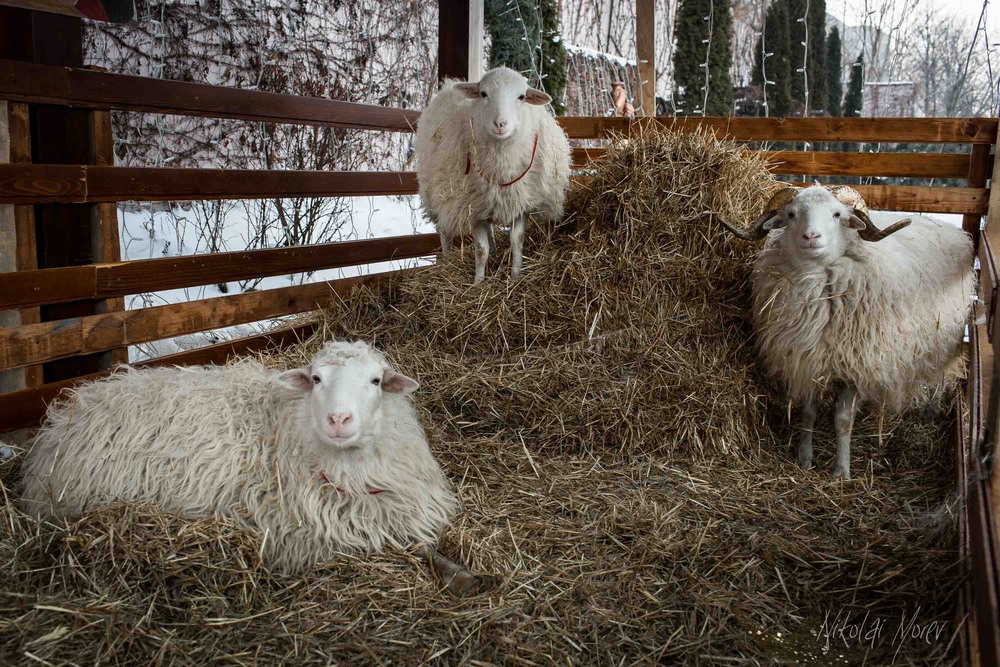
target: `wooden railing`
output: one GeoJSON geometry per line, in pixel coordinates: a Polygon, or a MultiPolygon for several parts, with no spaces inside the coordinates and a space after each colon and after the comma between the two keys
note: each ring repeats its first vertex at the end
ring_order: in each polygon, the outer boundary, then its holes
{"type": "MultiPolygon", "coordinates": [[[[0,330],[0,371],[91,355],[151,341],[314,310],[360,284],[381,279],[376,275],[123,311],[121,298],[131,294],[427,256],[437,250],[437,236],[428,234],[274,249],[131,261],[108,261],[56,268],[33,267],[33,206],[61,204],[104,207],[94,221],[105,243],[116,243],[114,201],[143,201],[345,196],[416,193],[413,173],[388,172],[230,171],[226,170],[114,167],[107,152],[92,164],[32,164],[22,132],[10,165],[0,165],[0,203],[16,206],[22,271],[0,275],[0,310],[18,309],[25,314],[25,325],[0,330]],[[90,315],[41,321],[39,306],[95,300],[111,304],[90,315]]],[[[1000,219],[990,223],[979,244],[980,223],[985,212],[1000,218],[998,194],[986,188],[998,127],[997,119],[910,119],[752,118],[662,119],[560,118],[561,124],[573,138],[603,139],[611,133],[636,134],[655,124],[685,131],[703,127],[730,139],[749,142],[901,142],[972,144],[968,153],[860,153],[825,151],[771,151],[766,154],[774,174],[810,176],[891,176],[965,180],[960,187],[858,186],[872,208],[964,214],[964,227],[976,240],[983,269],[984,325],[972,326],[968,391],[969,421],[956,420],[956,474],[968,508],[962,523],[962,547],[972,558],[972,585],[964,594],[974,613],[962,646],[971,661],[978,650],[985,665],[999,650],[997,599],[998,476],[983,468],[981,453],[992,450],[998,419],[994,345],[1000,340],[1000,318],[996,317],[997,263],[991,248],[1000,243],[1000,219]]],[[[26,63],[0,60],[0,100],[9,100],[12,118],[26,118],[28,105],[58,105],[106,114],[110,109],[388,131],[411,131],[419,115],[412,111],[26,63]]],[[[35,372],[25,389],[0,395],[0,432],[37,425],[47,403],[66,388],[110,372],[106,370],[43,384],[35,372]]],[[[231,356],[300,340],[313,329],[306,324],[148,361],[136,365],[221,363],[231,356]]],[[[603,153],[603,147],[574,150],[578,167],[603,153]]]]}

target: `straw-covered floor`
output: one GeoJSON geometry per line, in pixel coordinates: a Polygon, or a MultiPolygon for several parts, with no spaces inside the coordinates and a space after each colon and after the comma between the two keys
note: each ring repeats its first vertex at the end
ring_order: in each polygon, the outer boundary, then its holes
{"type": "Polygon", "coordinates": [[[613,147],[573,195],[568,218],[556,229],[530,228],[523,279],[510,285],[506,256],[498,257],[485,284],[472,287],[472,249],[382,287],[360,291],[322,315],[315,338],[264,360],[275,368],[297,366],[328,337],[360,337],[385,349],[396,364],[423,384],[416,398],[434,449],[464,501],[464,512],[443,538],[442,551],[493,577],[491,589],[471,599],[452,599],[416,558],[406,555],[347,556],[300,578],[269,575],[258,562],[258,540],[213,520],[181,520],[146,508],[109,507],[68,526],[38,526],[14,509],[18,459],[0,464],[4,504],[0,519],[0,663],[163,664],[407,664],[430,662],[481,664],[628,664],[636,663],[763,664],[951,663],[954,659],[954,593],[960,580],[947,424],[912,415],[864,417],[855,428],[852,483],[831,482],[832,435],[827,428],[817,438],[818,470],[803,472],[794,465],[787,408],[756,367],[748,315],[750,267],[756,248],[728,238],[717,221],[743,224],[755,215],[773,181],[757,158],[703,136],[653,133],[613,147]],[[823,637],[867,612],[865,636],[823,637]],[[903,615],[911,631],[930,628],[919,639],[901,640],[896,631],[903,615]]]}

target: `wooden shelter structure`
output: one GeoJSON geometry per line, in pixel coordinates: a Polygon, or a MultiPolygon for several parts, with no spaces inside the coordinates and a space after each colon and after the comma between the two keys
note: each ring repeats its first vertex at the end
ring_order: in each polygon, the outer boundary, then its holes
{"type": "MultiPolygon", "coordinates": [[[[412,132],[419,113],[409,110],[117,74],[83,68],[80,18],[0,5],[0,100],[7,104],[10,161],[0,165],[0,206],[13,206],[16,235],[16,271],[0,274],[0,311],[19,311],[21,325],[0,329],[0,371],[23,369],[23,388],[0,394],[0,433],[37,426],[48,403],[67,387],[107,374],[129,345],[310,311],[362,283],[381,279],[374,275],[125,311],[125,295],[432,255],[438,247],[437,235],[421,234],[307,246],[129,261],[120,261],[116,202],[325,196],[330,197],[415,194],[416,175],[405,172],[232,171],[213,169],[115,167],[108,115],[112,109],[392,132],[412,132]]],[[[872,208],[918,212],[964,214],[964,228],[974,237],[981,266],[981,302],[969,327],[967,387],[954,414],[954,469],[962,499],[960,557],[969,561],[970,575],[962,595],[963,659],[969,664],[1000,665],[1000,478],[991,462],[1000,430],[1000,356],[993,353],[1000,340],[1000,270],[993,246],[1000,246],[1000,191],[988,186],[996,164],[997,118],[652,118],[655,95],[651,0],[640,0],[639,60],[645,94],[639,119],[570,117],[558,119],[572,139],[602,139],[612,132],[631,133],[653,123],[681,131],[703,128],[739,142],[806,142],[840,146],[842,141],[969,145],[969,152],[937,153],[770,152],[774,173],[800,176],[882,176],[948,179],[962,184],[948,187],[857,186],[872,208]]],[[[482,21],[481,0],[441,0],[439,74],[463,77],[482,60],[474,21],[482,21]]],[[[287,344],[310,334],[307,323],[142,362],[142,366],[220,363],[235,355],[287,344]]],[[[603,149],[576,149],[573,160],[581,166],[603,149]]]]}

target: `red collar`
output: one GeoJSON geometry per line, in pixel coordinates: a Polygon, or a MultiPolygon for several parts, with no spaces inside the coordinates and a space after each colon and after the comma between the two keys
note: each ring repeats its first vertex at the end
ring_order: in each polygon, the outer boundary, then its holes
{"type": "MultiPolygon", "coordinates": [[[[325,484],[333,485],[334,484],[327,475],[324,471],[320,470],[319,475],[325,484]]],[[[368,492],[369,495],[375,495],[383,493],[388,490],[382,489],[370,489],[368,492]]],[[[334,487],[340,495],[349,495],[344,490],[339,487],[335,486],[334,487]]]]}
{"type": "MultiPolygon", "coordinates": [[[[512,185],[520,180],[526,175],[533,165],[537,149],[538,137],[537,132],[534,137],[534,143],[529,163],[522,173],[511,181],[504,183],[500,183],[498,187],[506,187],[512,185]]],[[[465,171],[465,175],[469,174],[472,166],[471,155],[467,154],[467,158],[465,171]]],[[[492,182],[487,177],[480,172],[477,167],[477,172],[482,178],[488,182],[492,182]]]]}

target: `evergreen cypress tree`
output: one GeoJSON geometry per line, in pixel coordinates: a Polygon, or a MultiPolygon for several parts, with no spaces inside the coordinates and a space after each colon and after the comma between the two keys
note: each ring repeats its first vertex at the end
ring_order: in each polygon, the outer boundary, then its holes
{"type": "Polygon", "coordinates": [[[800,71],[805,61],[805,49],[807,22],[802,19],[806,14],[806,0],[788,0],[787,8],[788,14],[789,38],[789,50],[791,77],[790,82],[791,95],[794,103],[804,106],[806,94],[804,73],[800,71]]]}
{"type": "Polygon", "coordinates": [[[811,108],[806,111],[809,116],[811,111],[825,109],[827,105],[826,64],[826,0],[809,0],[809,44],[808,73],[810,97],[809,102],[811,108]]]}
{"type": "Polygon", "coordinates": [[[546,91],[553,98],[552,107],[557,115],[565,113],[566,51],[558,31],[559,19],[557,0],[484,0],[484,24],[491,41],[489,60],[489,68],[505,66],[520,72],[528,78],[529,85],[546,91]]]}
{"type": "Polygon", "coordinates": [[[844,101],[843,110],[845,117],[860,117],[863,109],[863,86],[864,58],[862,53],[858,57],[851,70],[849,81],[848,90],[844,101]]]}
{"type": "Polygon", "coordinates": [[[675,25],[676,45],[674,56],[675,101],[678,113],[684,115],[732,116],[733,96],[730,68],[732,63],[732,16],[729,2],[718,0],[681,0],[676,12],[675,25]],[[707,105],[705,99],[705,72],[706,52],[708,68],[708,88],[707,105]],[[712,11],[712,21],[704,20],[712,11]],[[702,43],[710,38],[710,44],[702,43]]]}
{"type": "Polygon", "coordinates": [[[758,40],[755,53],[755,62],[751,81],[753,85],[764,88],[763,71],[766,68],[767,80],[771,82],[766,87],[769,116],[787,117],[791,110],[789,43],[787,5],[785,0],[777,0],[768,7],[765,17],[763,44],[769,54],[762,69],[762,42],[758,40]]]}
{"type": "Polygon", "coordinates": [[[827,100],[827,110],[831,116],[837,117],[842,115],[843,110],[842,102],[843,98],[842,69],[842,46],[838,28],[833,26],[827,41],[826,66],[827,100]]]}

